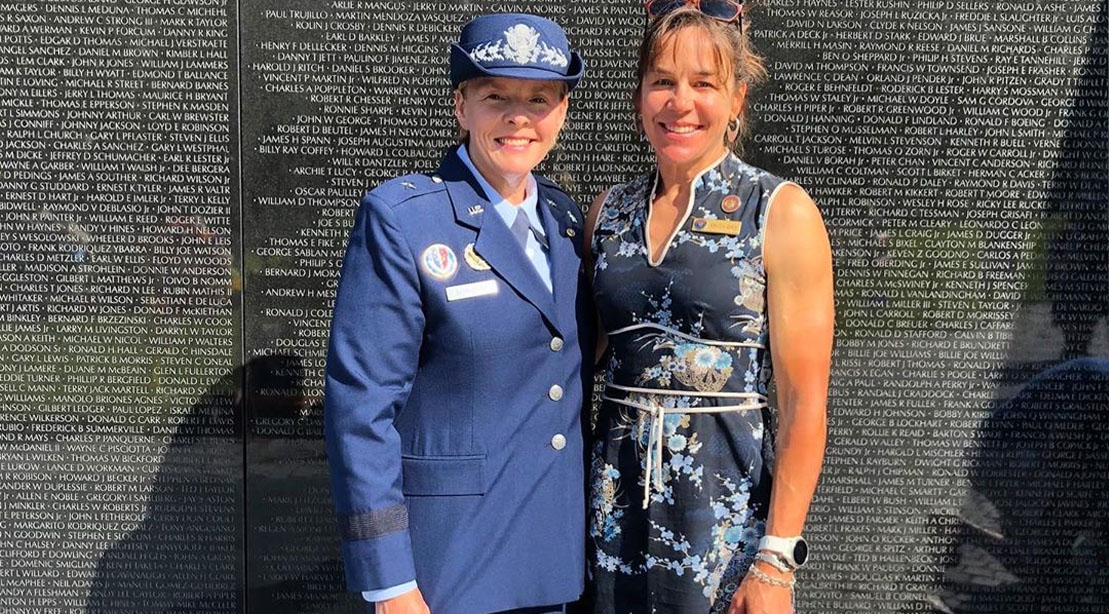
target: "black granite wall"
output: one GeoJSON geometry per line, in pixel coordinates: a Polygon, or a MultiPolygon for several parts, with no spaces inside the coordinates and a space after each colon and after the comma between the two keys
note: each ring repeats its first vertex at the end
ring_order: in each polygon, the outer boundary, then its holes
{"type": "MultiPolygon", "coordinates": [[[[446,45],[475,13],[512,8],[543,14],[561,22],[590,65],[559,146],[543,169],[585,203],[598,191],[645,169],[652,159],[632,127],[630,95],[643,6],[633,0],[543,3],[261,0],[35,0],[0,4],[0,612],[356,612],[358,599],[344,595],[330,510],[321,432],[321,380],[331,302],[348,229],[360,192],[393,175],[431,169],[454,134],[446,75],[446,45]]],[[[755,13],[754,30],[773,80],[755,94],[748,160],[805,185],[823,209],[836,256],[838,325],[826,469],[806,530],[815,554],[799,585],[802,612],[1109,612],[1109,323],[1109,108],[1106,3],[1092,0],[1027,1],[766,0],[755,13]]]]}

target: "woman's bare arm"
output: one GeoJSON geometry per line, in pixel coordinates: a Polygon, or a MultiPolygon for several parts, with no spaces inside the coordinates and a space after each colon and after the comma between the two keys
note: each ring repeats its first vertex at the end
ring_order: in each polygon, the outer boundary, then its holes
{"type": "Polygon", "coordinates": [[[779,420],[772,495],[767,527],[767,534],[788,537],[801,534],[821,469],[826,441],[826,407],[834,329],[834,292],[830,244],[819,210],[803,189],[788,183],[777,194],[769,212],[765,234],[764,257],[768,283],[768,305],[772,362],[777,386],[779,420]]]}

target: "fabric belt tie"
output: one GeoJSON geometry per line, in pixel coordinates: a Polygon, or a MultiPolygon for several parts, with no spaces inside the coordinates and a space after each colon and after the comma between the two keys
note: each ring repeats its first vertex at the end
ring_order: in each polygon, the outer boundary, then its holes
{"type": "Polygon", "coordinates": [[[767,407],[767,396],[756,392],[710,392],[630,387],[607,382],[606,387],[630,393],[710,398],[731,398],[747,401],[741,404],[706,407],[665,407],[655,403],[649,405],[625,399],[620,399],[604,394],[602,399],[633,408],[649,414],[651,421],[649,425],[647,451],[644,474],[644,485],[643,508],[647,510],[653,485],[659,492],[663,490],[662,477],[663,473],[664,427],[666,414],[701,414],[757,411],[767,407]]]}

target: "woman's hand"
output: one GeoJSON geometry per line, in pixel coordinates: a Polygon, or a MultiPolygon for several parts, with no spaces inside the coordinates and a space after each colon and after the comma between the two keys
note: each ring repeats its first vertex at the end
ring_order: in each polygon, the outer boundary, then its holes
{"type": "MultiPolygon", "coordinates": [[[[792,589],[787,587],[774,585],[758,578],[754,573],[749,571],[732,599],[728,614],[793,614],[793,598],[792,589]]],[[[789,582],[793,574],[784,573],[761,561],[756,561],[758,570],[775,579],[784,582],[789,582]]]]}
{"type": "Polygon", "coordinates": [[[421,594],[418,588],[389,599],[375,603],[375,614],[430,614],[430,611],[421,594]]]}

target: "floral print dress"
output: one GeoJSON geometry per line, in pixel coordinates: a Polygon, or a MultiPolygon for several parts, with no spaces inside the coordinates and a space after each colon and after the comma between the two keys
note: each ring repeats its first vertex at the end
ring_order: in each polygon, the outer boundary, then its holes
{"type": "Polygon", "coordinates": [[[609,341],[603,400],[597,415],[592,464],[590,510],[591,561],[597,614],[698,614],[724,612],[753,559],[764,530],[771,485],[773,420],[765,399],[771,374],[766,306],[766,281],[762,258],[763,229],[771,198],[783,181],[728,154],[694,180],[688,213],[656,263],[651,261],[645,239],[656,174],[645,175],[611,190],[598,215],[593,237],[594,289],[598,311],[609,341]]]}

